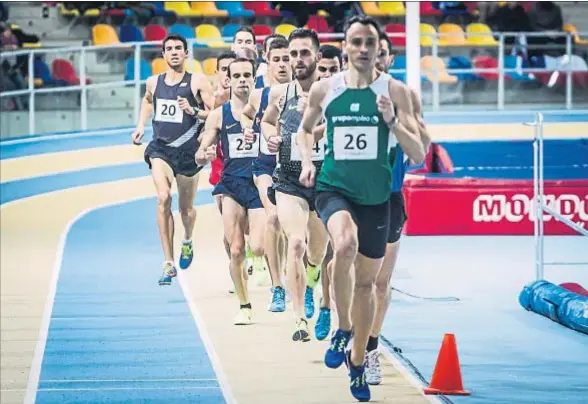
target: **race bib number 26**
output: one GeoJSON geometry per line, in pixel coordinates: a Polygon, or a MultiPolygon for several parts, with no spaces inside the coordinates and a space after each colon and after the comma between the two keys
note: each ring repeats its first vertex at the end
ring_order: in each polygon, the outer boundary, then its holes
{"type": "Polygon", "coordinates": [[[180,108],[178,104],[177,100],[161,99],[157,99],[156,102],[155,121],[170,123],[182,123],[183,119],[183,112],[180,108]]]}
{"type": "Polygon", "coordinates": [[[356,126],[358,127],[334,127],[333,144],[334,156],[335,160],[370,160],[377,159],[378,153],[378,128],[373,126],[365,127],[356,126]]]}

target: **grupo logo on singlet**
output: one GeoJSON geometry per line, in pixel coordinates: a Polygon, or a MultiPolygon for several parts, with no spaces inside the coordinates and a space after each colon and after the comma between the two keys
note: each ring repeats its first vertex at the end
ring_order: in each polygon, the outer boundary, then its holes
{"type": "Polygon", "coordinates": [[[379,117],[376,115],[371,116],[359,115],[345,115],[341,116],[332,116],[332,123],[350,123],[348,122],[357,123],[367,123],[375,125],[379,123],[379,117]]]}

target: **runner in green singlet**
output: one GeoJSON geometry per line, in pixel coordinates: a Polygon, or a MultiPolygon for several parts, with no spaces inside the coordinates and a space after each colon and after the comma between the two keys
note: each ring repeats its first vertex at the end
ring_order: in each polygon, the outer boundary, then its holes
{"type": "Polygon", "coordinates": [[[333,266],[333,282],[339,325],[325,356],[325,364],[331,368],[337,368],[345,361],[349,369],[351,394],[360,401],[370,401],[370,390],[365,380],[364,357],[368,339],[374,317],[374,283],[385,253],[389,223],[389,202],[392,179],[392,164],[398,143],[407,156],[418,163],[424,161],[425,153],[414,114],[410,93],[407,86],[394,80],[387,74],[378,72],[374,67],[380,46],[379,37],[380,27],[372,18],[360,16],[351,18],[345,31],[344,49],[349,58],[349,70],[314,84],[311,89],[307,108],[304,114],[298,138],[301,151],[302,169],[300,180],[304,186],[313,186],[316,172],[311,160],[311,147],[317,140],[312,131],[322,112],[326,122],[327,150],[322,168],[316,179],[316,207],[329,232],[334,251],[333,266]],[[352,292],[351,271],[355,269],[355,290],[352,292]],[[354,332],[350,351],[344,351],[354,332]]]}

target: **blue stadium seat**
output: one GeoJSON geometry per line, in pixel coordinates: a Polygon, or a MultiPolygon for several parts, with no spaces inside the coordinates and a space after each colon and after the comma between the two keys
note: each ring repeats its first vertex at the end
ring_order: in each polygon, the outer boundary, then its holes
{"type": "Polygon", "coordinates": [[[143,2],[152,5],[155,7],[155,16],[158,17],[176,17],[176,13],[172,11],[166,10],[165,11],[164,2],[162,1],[152,1],[148,2],[143,2]]]}
{"type": "MultiPolygon", "coordinates": [[[[404,56],[395,56],[394,61],[394,63],[391,69],[391,70],[395,70],[406,69],[406,57],[404,56]]],[[[406,82],[406,72],[402,73],[403,72],[391,72],[390,75],[394,78],[400,81],[405,82],[406,82]]]]}
{"type": "Polygon", "coordinates": [[[139,28],[133,25],[126,24],[122,24],[119,28],[119,38],[121,42],[140,42],[144,41],[143,34],[139,28]]]}
{"type": "Polygon", "coordinates": [[[463,56],[454,56],[449,59],[447,64],[447,68],[450,74],[458,77],[459,81],[483,81],[483,78],[480,77],[472,72],[468,73],[454,73],[450,71],[453,69],[472,69],[473,67],[472,63],[467,57],[463,56]]]}
{"type": "MultiPolygon", "coordinates": [[[[140,80],[145,80],[152,75],[152,71],[151,66],[146,60],[142,59],[140,61],[140,80]]],[[[136,59],[132,58],[127,60],[125,68],[125,76],[124,80],[126,81],[135,79],[134,72],[135,74],[134,67],[135,60],[136,59]]]]}
{"type": "MultiPolygon", "coordinates": [[[[517,69],[517,56],[511,55],[506,55],[504,58],[504,65],[505,69],[517,69]]],[[[511,72],[506,74],[515,80],[520,81],[532,81],[533,79],[526,73],[522,74],[517,72],[511,72]]],[[[520,67],[522,68],[522,64],[520,67]]]]}
{"type": "Polygon", "coordinates": [[[234,36],[240,27],[240,26],[241,25],[232,23],[224,26],[222,30],[222,36],[228,38],[230,38],[230,41],[232,41],[234,36]]]}
{"type": "Polygon", "coordinates": [[[244,9],[240,1],[230,2],[232,1],[216,1],[216,5],[219,10],[223,10],[227,11],[230,17],[254,17],[254,11],[244,9]]]}
{"type": "Polygon", "coordinates": [[[182,36],[186,38],[187,39],[193,39],[195,38],[195,34],[194,30],[191,26],[184,24],[175,24],[171,26],[170,25],[168,32],[168,34],[177,34],[182,36]]]}

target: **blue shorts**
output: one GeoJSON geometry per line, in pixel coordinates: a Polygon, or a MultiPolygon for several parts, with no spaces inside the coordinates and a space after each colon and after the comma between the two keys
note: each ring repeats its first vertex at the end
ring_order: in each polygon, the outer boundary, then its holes
{"type": "Polygon", "coordinates": [[[250,178],[240,177],[227,175],[223,175],[220,181],[213,190],[212,194],[228,196],[234,200],[242,207],[246,209],[263,209],[263,205],[260,198],[258,191],[252,179],[250,178]]]}
{"type": "Polygon", "coordinates": [[[276,155],[271,155],[259,154],[258,158],[255,159],[252,164],[253,175],[257,177],[263,175],[268,175],[272,178],[276,165],[276,155]]]}

